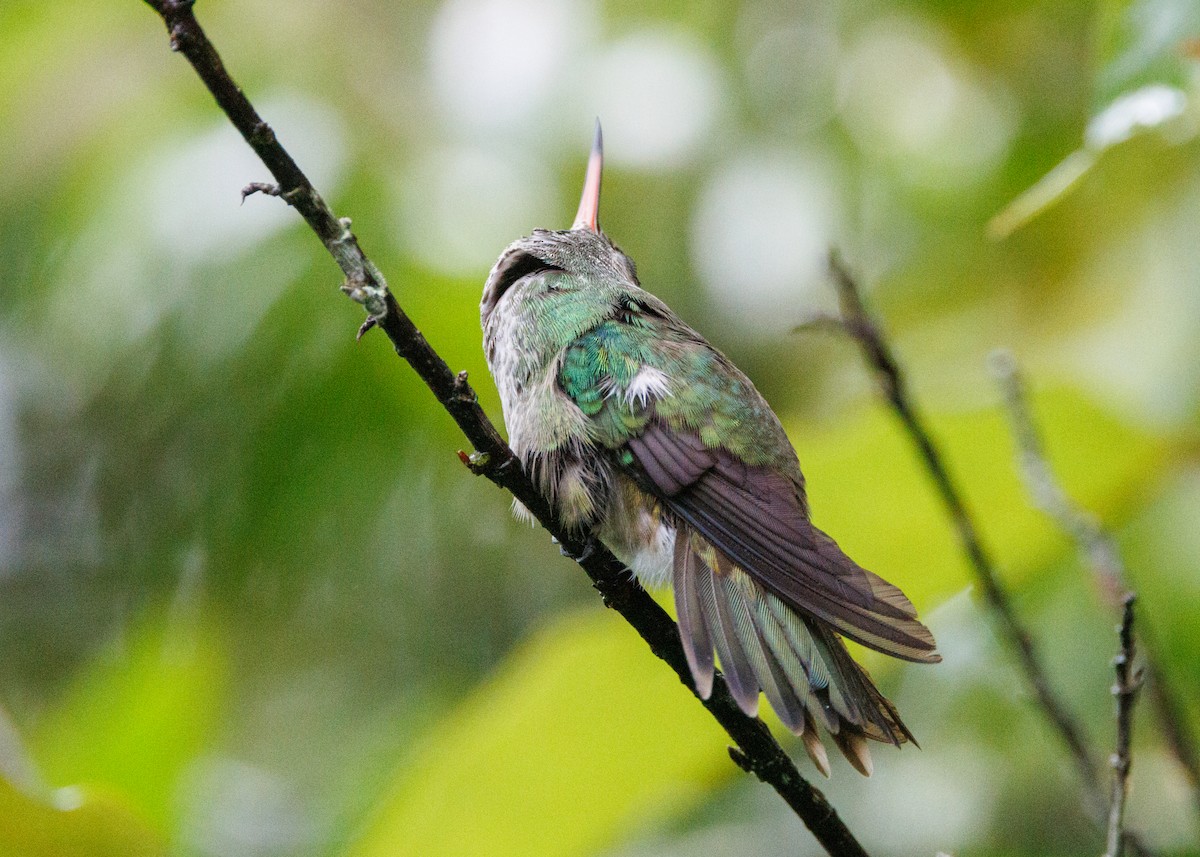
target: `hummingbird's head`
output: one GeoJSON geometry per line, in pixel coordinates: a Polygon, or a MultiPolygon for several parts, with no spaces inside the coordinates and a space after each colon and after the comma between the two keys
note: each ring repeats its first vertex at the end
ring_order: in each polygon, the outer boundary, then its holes
{"type": "Polygon", "coordinates": [[[538,229],[528,236],[517,240],[506,248],[491,271],[485,286],[480,309],[485,327],[492,312],[509,290],[527,277],[550,271],[564,272],[572,277],[556,279],[561,289],[568,281],[575,288],[611,283],[636,286],[638,282],[634,263],[604,234],[599,225],[599,207],[603,157],[602,128],[597,120],[594,141],[588,163],[584,186],[577,214],[571,229],[557,231],[538,229]]]}

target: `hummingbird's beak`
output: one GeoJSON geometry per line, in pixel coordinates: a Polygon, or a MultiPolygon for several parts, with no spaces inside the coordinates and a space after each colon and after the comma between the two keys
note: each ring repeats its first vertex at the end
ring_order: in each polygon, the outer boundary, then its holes
{"type": "Polygon", "coordinates": [[[599,120],[597,118],[594,140],[588,163],[585,182],[579,207],[572,230],[584,228],[598,233],[600,229],[598,219],[603,161],[603,147],[602,132],[599,120]]]}

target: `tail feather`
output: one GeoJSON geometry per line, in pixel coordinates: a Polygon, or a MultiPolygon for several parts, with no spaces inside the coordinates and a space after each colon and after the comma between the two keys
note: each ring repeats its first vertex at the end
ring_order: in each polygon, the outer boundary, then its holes
{"type": "Polygon", "coordinates": [[[852,766],[865,776],[870,777],[873,772],[873,763],[868,745],[863,734],[850,729],[844,729],[832,735],[832,739],[852,766]]]}
{"type": "Polygon", "coordinates": [[[845,688],[846,696],[855,703],[861,716],[854,718],[855,722],[869,738],[898,746],[907,741],[917,742],[901,719],[896,708],[875,686],[863,667],[853,660],[843,643],[830,629],[815,625],[813,633],[823,639],[831,658],[837,664],[836,669],[845,688]]]}
{"type": "Polygon", "coordinates": [[[810,715],[806,717],[805,730],[800,736],[807,755],[824,777],[830,778],[831,770],[827,752],[817,732],[815,724],[810,715]]]}
{"type": "MultiPolygon", "coordinates": [[[[835,631],[820,621],[798,613],[766,589],[682,521],[677,526],[674,550],[673,582],[682,641],[698,692],[705,699],[711,692],[715,666],[714,650],[734,699],[747,715],[756,716],[760,689],[787,728],[801,737],[806,751],[822,774],[829,775],[829,763],[815,725],[820,722],[855,769],[870,776],[872,765],[867,739],[898,745],[913,739],[893,705],[878,691],[863,668],[853,660],[835,631]]],[[[912,606],[893,595],[895,588],[885,583],[878,593],[897,613],[908,613],[912,606]]]]}
{"type": "Polygon", "coordinates": [[[775,654],[765,641],[760,638],[760,642],[772,680],[770,687],[764,687],[764,693],[786,727],[795,734],[802,735],[808,726],[809,716],[802,696],[775,654]]]}
{"type": "Polygon", "coordinates": [[[703,618],[698,585],[700,558],[690,548],[689,539],[677,537],[674,545],[673,568],[673,581],[675,602],[681,631],[681,639],[697,691],[702,699],[707,699],[711,695],[714,676],[713,642],[703,618]]]}
{"type": "Polygon", "coordinates": [[[759,686],[755,672],[735,630],[727,594],[722,586],[717,573],[712,572],[712,567],[720,564],[712,550],[712,561],[705,557],[705,565],[710,570],[708,574],[700,573],[697,588],[700,596],[701,612],[710,634],[726,680],[731,693],[745,714],[752,717],[757,715],[759,686]]]}
{"type": "Polygon", "coordinates": [[[805,715],[799,722],[783,720],[795,734],[802,734],[812,721],[812,711],[819,712],[827,728],[833,728],[836,724],[826,720],[824,707],[814,696],[813,687],[827,685],[827,678],[821,678],[814,682],[811,676],[815,671],[811,653],[800,654],[790,640],[783,625],[770,608],[769,599],[774,598],[768,592],[765,597],[754,601],[756,627],[763,643],[772,656],[771,661],[782,673],[784,681],[803,710],[805,715]]]}
{"type": "Polygon", "coordinates": [[[804,707],[791,683],[785,674],[770,646],[764,643],[761,627],[752,615],[753,599],[745,596],[754,585],[740,569],[732,568],[728,574],[720,575],[721,584],[727,599],[737,634],[754,672],[755,678],[774,709],[786,726],[793,731],[804,728],[804,707]]]}

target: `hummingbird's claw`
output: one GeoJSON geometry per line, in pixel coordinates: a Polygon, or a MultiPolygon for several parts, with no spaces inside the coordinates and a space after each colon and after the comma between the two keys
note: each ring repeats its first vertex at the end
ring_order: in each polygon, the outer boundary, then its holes
{"type": "Polygon", "coordinates": [[[552,537],[553,542],[560,545],[560,554],[578,563],[586,562],[595,553],[595,543],[593,539],[589,538],[583,542],[580,550],[576,552],[569,549],[565,546],[556,538],[552,537]]]}

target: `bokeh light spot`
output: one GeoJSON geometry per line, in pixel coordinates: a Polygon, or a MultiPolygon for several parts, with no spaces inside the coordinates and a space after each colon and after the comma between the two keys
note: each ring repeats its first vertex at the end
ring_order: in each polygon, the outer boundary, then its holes
{"type": "Polygon", "coordinates": [[[395,185],[400,222],[407,249],[431,270],[452,276],[477,276],[481,280],[504,246],[536,227],[548,225],[542,221],[552,206],[547,199],[555,184],[545,167],[538,161],[493,150],[469,148],[449,148],[432,152],[414,164],[395,185]]]}
{"type": "Polygon", "coordinates": [[[840,112],[856,144],[867,156],[890,164],[907,182],[932,188],[949,189],[981,182],[1002,163],[1012,138],[1016,122],[1007,93],[996,84],[985,85],[976,72],[950,50],[941,34],[918,22],[902,19],[889,19],[866,26],[852,46],[840,76],[840,112]]]}
{"type": "Polygon", "coordinates": [[[446,116],[467,130],[520,133],[528,123],[540,124],[538,114],[548,112],[561,83],[590,39],[592,14],[591,4],[577,0],[550,4],[524,0],[452,0],[442,6],[430,30],[430,57],[432,81],[439,108],[446,116]]]}
{"type": "Polygon", "coordinates": [[[821,161],[801,159],[787,153],[767,151],[739,157],[719,167],[701,194],[692,228],[692,251],[699,273],[716,302],[721,305],[732,323],[780,332],[789,328],[803,313],[804,304],[811,301],[822,276],[834,229],[839,219],[839,204],[833,181],[821,161]]]}
{"type": "Polygon", "coordinates": [[[611,146],[605,155],[609,163],[645,168],[672,168],[686,163],[700,150],[702,142],[719,117],[719,110],[726,87],[721,66],[702,44],[687,33],[665,30],[646,30],[630,36],[612,46],[597,62],[592,76],[595,108],[611,140],[620,140],[620,146],[611,146]]]}

